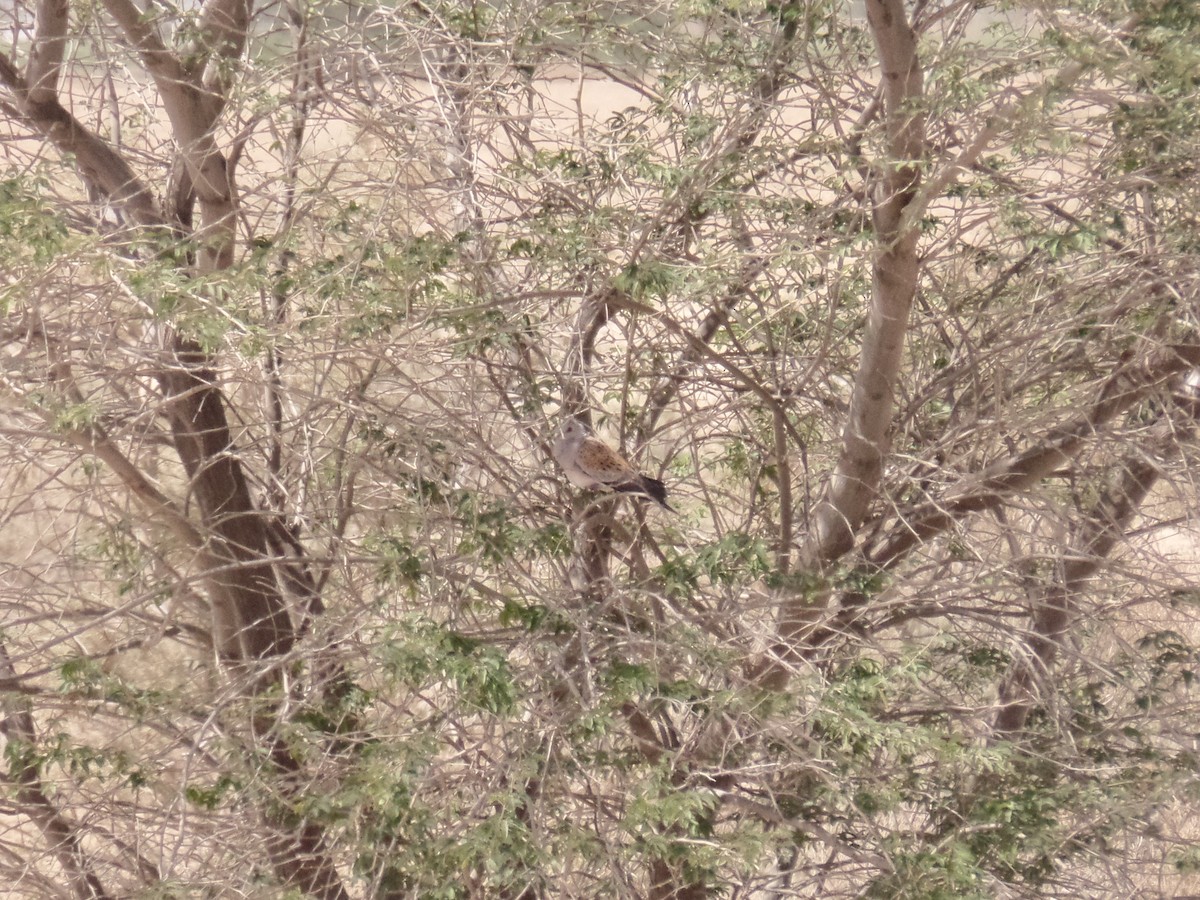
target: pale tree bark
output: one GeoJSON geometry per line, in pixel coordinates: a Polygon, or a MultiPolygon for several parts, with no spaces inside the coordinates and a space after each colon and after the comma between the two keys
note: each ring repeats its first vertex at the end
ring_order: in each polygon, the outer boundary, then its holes
{"type": "MultiPolygon", "coordinates": [[[[918,192],[925,149],[922,72],[913,28],[908,21],[902,0],[866,0],[868,20],[880,60],[883,114],[887,135],[887,157],[874,168],[871,187],[872,219],[876,244],[872,267],[872,294],[860,360],[838,462],[824,494],[813,513],[798,565],[818,579],[828,566],[850,550],[877,489],[888,448],[896,382],[899,375],[907,327],[918,278],[917,242],[919,235],[905,214],[918,192]]],[[[775,655],[785,660],[793,656],[797,642],[823,612],[831,593],[822,587],[813,594],[797,594],[787,599],[781,606],[775,655]]],[[[769,663],[760,674],[765,684],[782,687],[788,676],[786,667],[769,663]]]]}
{"type": "MultiPolygon", "coordinates": [[[[1014,497],[1028,491],[1053,472],[1072,463],[1085,446],[1123,412],[1129,410],[1188,369],[1200,363],[1200,342],[1165,346],[1147,352],[1144,357],[1126,360],[1108,377],[1082,413],[1048,433],[1027,448],[990,464],[984,470],[965,476],[936,499],[897,511],[881,536],[862,547],[862,557],[873,572],[887,572],[901,565],[909,556],[971,514],[999,509],[1014,497]]],[[[838,635],[860,627],[862,618],[870,613],[863,605],[865,597],[849,592],[840,597],[840,609],[830,622],[808,632],[807,646],[812,650],[838,635]]]]}
{"type": "Polygon", "coordinates": [[[868,19],[880,58],[884,117],[888,138],[888,158],[879,165],[871,185],[873,226],[877,244],[872,262],[872,295],[862,351],[839,460],[824,497],[816,507],[801,562],[812,568],[838,558],[853,546],[854,531],[862,521],[877,488],[887,450],[895,384],[898,377],[910,311],[918,282],[917,230],[905,226],[905,213],[919,185],[924,147],[923,78],[916,49],[916,35],[907,21],[902,0],[867,0],[868,19]]]}

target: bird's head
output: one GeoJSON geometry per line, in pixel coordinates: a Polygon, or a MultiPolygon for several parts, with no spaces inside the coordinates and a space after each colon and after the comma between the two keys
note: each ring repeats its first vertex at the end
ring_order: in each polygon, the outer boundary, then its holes
{"type": "Polygon", "coordinates": [[[585,423],[575,418],[568,418],[562,425],[560,429],[561,437],[565,440],[570,440],[585,437],[592,432],[585,423]]]}

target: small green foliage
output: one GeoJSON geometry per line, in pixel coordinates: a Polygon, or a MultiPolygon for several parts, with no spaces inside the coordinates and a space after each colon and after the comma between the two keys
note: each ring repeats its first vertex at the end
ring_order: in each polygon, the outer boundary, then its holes
{"type": "Polygon", "coordinates": [[[542,631],[559,633],[569,627],[545,605],[538,603],[525,603],[510,599],[505,601],[499,616],[499,623],[504,626],[517,626],[531,633],[542,631]]]}
{"type": "Polygon", "coordinates": [[[592,173],[587,163],[581,157],[580,151],[569,149],[561,149],[553,151],[538,149],[532,155],[529,161],[535,169],[540,171],[544,174],[556,173],[568,179],[580,179],[589,177],[592,173]]]}
{"type": "Polygon", "coordinates": [[[1169,862],[1179,874],[1191,874],[1200,872],[1200,847],[1175,848],[1170,852],[1169,862]]]}
{"type": "Polygon", "coordinates": [[[1103,237],[1102,233],[1097,230],[1089,228],[1079,228],[1063,233],[1044,233],[1027,237],[1030,247],[1044,252],[1050,259],[1061,260],[1076,254],[1089,253],[1096,249],[1103,237]]]}
{"type": "Polygon", "coordinates": [[[402,587],[414,594],[425,574],[424,561],[409,542],[399,537],[390,535],[378,535],[369,543],[379,558],[376,571],[376,580],[378,584],[390,587],[402,587]]]}
{"type": "Polygon", "coordinates": [[[864,564],[848,570],[841,575],[839,587],[843,591],[869,599],[883,591],[887,581],[886,573],[877,567],[868,564],[864,564]]]}
{"type": "Polygon", "coordinates": [[[5,271],[11,278],[23,274],[27,268],[44,266],[59,258],[68,244],[68,231],[65,222],[50,211],[40,196],[47,184],[48,175],[26,176],[0,179],[0,255],[4,260],[5,271]]]}
{"type": "Polygon", "coordinates": [[[289,723],[303,726],[321,738],[354,734],[360,728],[363,716],[369,709],[374,698],[372,694],[357,683],[343,680],[316,695],[312,701],[299,708],[289,719],[289,723]]]}
{"type": "Polygon", "coordinates": [[[637,697],[649,692],[657,685],[657,679],[651,668],[645,665],[614,660],[606,673],[605,682],[613,698],[619,702],[637,697]]]}
{"type": "Polygon", "coordinates": [[[114,582],[119,595],[123,596],[136,591],[148,591],[152,587],[149,582],[145,549],[135,533],[132,524],[126,521],[118,521],[110,524],[102,531],[98,532],[84,549],[84,558],[100,563],[105,576],[114,582]]]}
{"type": "Polygon", "coordinates": [[[684,555],[672,549],[668,549],[664,560],[655,571],[656,576],[662,584],[665,591],[672,597],[687,597],[694,593],[699,583],[701,573],[700,568],[694,557],[684,555]]]}
{"type": "Polygon", "coordinates": [[[1136,660],[1136,668],[1130,680],[1138,686],[1133,701],[1139,710],[1147,711],[1180,691],[1193,686],[1200,663],[1200,651],[1179,632],[1172,630],[1160,630],[1144,634],[1137,642],[1139,653],[1130,664],[1136,660]]]}
{"type": "Polygon", "coordinates": [[[35,745],[11,735],[5,745],[4,756],[14,782],[23,781],[31,772],[43,777],[52,774],[64,773],[77,783],[91,782],[95,785],[119,784],[137,788],[150,783],[147,774],[134,757],[124,749],[93,746],[83,742],[75,735],[59,733],[45,737],[35,745]]]}
{"type": "Polygon", "coordinates": [[[501,563],[513,556],[519,544],[519,536],[521,528],[509,520],[509,508],[500,504],[477,513],[472,531],[465,536],[460,546],[460,552],[467,553],[478,552],[488,562],[501,563]]]}
{"type": "Polygon", "coordinates": [[[992,645],[966,642],[948,638],[931,648],[931,655],[934,659],[945,658],[947,664],[935,666],[947,680],[964,687],[988,685],[1008,670],[1011,664],[1011,657],[1001,649],[992,645]]]}
{"type": "Polygon", "coordinates": [[[668,265],[656,262],[642,262],[632,264],[613,279],[613,288],[628,294],[636,299],[650,298],[667,299],[677,284],[680,276],[676,269],[668,265]]]}
{"type": "Polygon", "coordinates": [[[98,686],[105,678],[104,672],[97,661],[89,657],[73,657],[63,662],[58,669],[64,690],[92,689],[98,686]]]}
{"type": "Polygon", "coordinates": [[[701,547],[695,554],[697,568],[713,583],[727,585],[752,581],[771,571],[771,559],[766,543],[741,532],[729,532],[717,541],[701,547]]]}
{"type": "Polygon", "coordinates": [[[75,403],[60,407],[55,414],[53,425],[55,429],[67,432],[84,432],[90,429],[95,423],[98,415],[96,410],[90,403],[75,403]]]}
{"type": "Polygon", "coordinates": [[[712,814],[720,803],[716,792],[692,787],[681,788],[657,778],[653,778],[638,786],[639,790],[632,795],[626,821],[627,827],[647,830],[642,839],[652,843],[660,843],[667,854],[671,855],[683,849],[671,838],[662,835],[671,834],[686,838],[711,838],[713,826],[712,814]]]}
{"type": "Polygon", "coordinates": [[[485,561],[494,565],[501,565],[518,559],[563,558],[570,550],[570,538],[562,524],[556,522],[530,527],[514,517],[514,509],[511,503],[494,504],[477,511],[472,509],[472,503],[463,503],[463,509],[470,517],[463,522],[464,532],[458,550],[465,554],[477,554],[485,561]]]}
{"type": "Polygon", "coordinates": [[[213,812],[225,803],[234,800],[240,793],[243,787],[232,777],[225,774],[215,779],[211,784],[205,785],[192,783],[185,786],[184,793],[189,802],[202,809],[213,812]]]}
{"type": "Polygon", "coordinates": [[[873,883],[866,897],[893,900],[985,900],[993,896],[988,887],[987,875],[978,865],[969,848],[957,841],[951,840],[937,850],[909,851],[898,849],[888,855],[896,872],[873,883]]]}
{"type": "Polygon", "coordinates": [[[766,544],[761,540],[739,532],[729,532],[720,539],[700,546],[693,553],[685,554],[669,549],[664,561],[655,572],[667,592],[674,596],[688,596],[705,583],[724,586],[749,583],[771,572],[771,558],[766,544]]]}
{"type": "Polygon", "coordinates": [[[468,706],[488,713],[503,714],[511,712],[517,702],[518,688],[505,656],[501,651],[446,627],[421,618],[413,618],[388,630],[377,651],[380,661],[392,678],[414,689],[421,689],[434,684],[452,684],[460,700],[468,706]]]}
{"type": "Polygon", "coordinates": [[[36,746],[14,735],[6,740],[4,747],[4,757],[8,764],[9,771],[15,775],[25,771],[36,771],[40,769],[44,759],[36,746]]]}

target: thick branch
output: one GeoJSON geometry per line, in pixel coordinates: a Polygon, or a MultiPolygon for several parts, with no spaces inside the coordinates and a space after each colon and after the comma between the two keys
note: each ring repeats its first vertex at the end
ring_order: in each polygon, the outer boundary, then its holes
{"type": "Polygon", "coordinates": [[[1077,613],[1075,596],[1096,573],[1159,475],[1158,467],[1143,458],[1123,463],[1123,477],[1115,488],[1103,497],[1096,509],[1091,512],[1083,534],[1068,559],[1061,563],[1062,578],[1037,598],[1033,611],[1033,632],[1028,642],[1030,655],[1017,660],[1000,689],[999,700],[1000,708],[993,728],[995,737],[1003,737],[1021,731],[1035,702],[1035,686],[1039,673],[1046,673],[1053,667],[1059,647],[1077,613]]]}
{"type": "MultiPolygon", "coordinates": [[[[169,360],[159,374],[176,449],[187,471],[205,526],[221,539],[213,550],[225,564],[214,577],[223,602],[214,602],[216,641],[226,659],[247,661],[286,651],[295,637],[274,578],[263,521],[254,506],[230,436],[224,401],[207,357],[198,346],[177,335],[167,335],[169,360]]],[[[164,44],[156,29],[129,0],[105,0],[105,6],[137,49],[157,85],[201,207],[202,223],[195,236],[201,244],[196,267],[202,273],[226,268],[233,263],[235,204],[224,158],[217,148],[211,131],[225,98],[204,93],[164,44]]],[[[211,39],[220,41],[222,54],[243,48],[248,11],[220,1],[205,9],[211,39]],[[242,23],[237,39],[230,35],[242,23]]]]}
{"type": "Polygon", "coordinates": [[[206,77],[206,87],[223,96],[228,89],[228,74],[231,70],[225,69],[223,75],[219,60],[240,60],[244,49],[250,22],[250,3],[245,0],[208,0],[201,11],[200,22],[200,45],[204,52],[204,61],[209,62],[214,54],[219,58],[206,77]]]}
{"type": "MultiPolygon", "coordinates": [[[[235,236],[235,208],[231,183],[224,156],[217,149],[212,130],[225,102],[225,94],[202,90],[196,79],[165,46],[157,30],[130,0],[104,0],[104,4],[138,51],[158,90],[202,211],[201,224],[195,236],[199,244],[197,268],[200,273],[222,270],[232,265],[235,236]]],[[[227,27],[230,20],[221,19],[227,27]]]]}
{"type": "MultiPolygon", "coordinates": [[[[234,455],[222,398],[203,352],[177,336],[168,338],[172,360],[160,375],[178,453],[193,480],[193,488],[207,528],[220,539],[211,549],[220,565],[209,579],[217,594],[213,604],[218,644],[227,659],[249,661],[287,650],[293,634],[270,567],[263,524],[253,506],[239,462],[234,455]]],[[[15,95],[20,113],[62,151],[74,155],[83,175],[143,224],[159,226],[165,224],[150,194],[116,152],[67,113],[55,97],[33,104],[25,81],[6,58],[0,57],[0,78],[15,95]]],[[[144,47],[143,54],[163,71],[173,71],[157,33],[142,20],[135,7],[122,0],[108,0],[124,17],[133,17],[128,26],[144,47]]],[[[76,443],[107,457],[138,496],[161,513],[167,509],[120,461],[106,442],[81,433],[76,443]]],[[[216,253],[208,255],[210,266],[230,262],[232,255],[233,203],[226,180],[223,198],[209,198],[209,211],[218,206],[219,227],[231,237],[216,253]]],[[[214,161],[224,173],[224,162],[214,148],[202,166],[214,161]]],[[[172,520],[184,537],[195,538],[176,520],[172,520]]],[[[183,88],[172,86],[173,97],[183,88]]]]}
{"type": "Polygon", "coordinates": [[[165,398],[165,412],[171,426],[176,449],[190,479],[190,487],[207,530],[221,539],[213,549],[229,566],[211,576],[219,582],[222,593],[232,602],[214,603],[217,645],[228,660],[253,661],[288,650],[295,636],[275,580],[269,557],[263,516],[254,506],[229,429],[222,396],[215,384],[215,374],[206,364],[207,357],[199,347],[175,336],[168,350],[172,360],[158,373],[165,398]]]}
{"type": "Polygon", "coordinates": [[[31,103],[38,104],[56,100],[58,83],[65,52],[68,21],[69,0],[41,0],[38,7],[33,46],[26,66],[25,81],[28,87],[28,98],[31,103]]]}
{"type": "MultiPolygon", "coordinates": [[[[164,361],[157,373],[164,398],[163,412],[171,425],[175,448],[184,466],[203,525],[202,562],[214,619],[214,640],[224,660],[247,667],[289,650],[296,636],[277,581],[264,518],[253,504],[210,359],[199,346],[165,328],[164,361]]],[[[202,211],[197,268],[202,274],[232,265],[236,205],[225,161],[214,140],[213,128],[224,103],[224,94],[206,93],[166,48],[158,33],[129,0],[105,0],[105,4],[135,47],[156,82],[186,166],[186,176],[178,182],[189,196],[193,188],[202,211]]],[[[51,91],[44,91],[34,103],[26,83],[7,58],[0,55],[0,83],[6,84],[16,100],[17,112],[63,151],[74,154],[83,176],[144,224],[162,226],[165,221],[149,194],[117,153],[68,115],[51,91]]],[[[296,826],[264,811],[270,830],[270,853],[276,873],[290,886],[329,900],[348,898],[330,854],[322,827],[308,822],[296,826]]],[[[154,510],[191,543],[200,542],[197,534],[129,463],[99,430],[73,434],[71,439],[110,462],[137,498],[154,510]]],[[[217,53],[240,55],[245,40],[248,6],[237,8],[219,0],[206,10],[206,26],[217,53]]],[[[280,778],[294,781],[299,765],[275,733],[276,717],[265,713],[255,721],[255,732],[268,742],[280,778]]],[[[278,672],[272,668],[249,682],[252,694],[271,684],[278,672]]],[[[78,896],[103,897],[103,891],[84,882],[78,896]]],[[[73,849],[65,838],[55,841],[56,848],[73,849]]],[[[55,33],[50,22],[46,27],[51,45],[55,33]]]]}
{"type": "MultiPolygon", "coordinates": [[[[872,264],[872,301],[838,465],[815,512],[801,560],[806,567],[817,570],[852,548],[855,534],[877,489],[888,444],[893,407],[893,393],[899,371],[910,309],[916,290],[918,267],[915,230],[902,228],[902,217],[921,177],[916,164],[924,152],[924,116],[917,110],[923,91],[922,75],[916,53],[916,38],[905,17],[902,0],[868,0],[868,16],[881,61],[885,118],[889,141],[889,159],[880,166],[874,191],[873,219],[878,248],[872,264]]],[[[801,598],[785,607],[785,620],[807,605],[801,598]]]]}
{"type": "MultiPolygon", "coordinates": [[[[275,873],[290,887],[322,900],[350,900],[350,896],[343,885],[330,856],[329,844],[322,826],[304,820],[294,827],[282,827],[275,814],[263,813],[261,818],[268,827],[266,842],[275,873]]],[[[272,733],[263,736],[271,759],[276,767],[282,792],[288,800],[298,802],[303,791],[300,766],[280,736],[272,733]]]]}
{"type": "MultiPolygon", "coordinates": [[[[868,0],[868,18],[879,52],[883,76],[883,93],[893,171],[875,186],[873,220],[881,246],[873,267],[873,303],[839,463],[822,503],[817,508],[802,559],[813,569],[838,559],[853,546],[855,531],[860,526],[880,478],[891,416],[892,399],[911,299],[915,292],[917,224],[930,202],[948,188],[963,170],[971,166],[997,135],[1034,110],[1045,97],[1072,86],[1084,70],[1082,64],[1070,63],[1038,90],[1026,93],[997,111],[956,160],[939,172],[922,188],[915,165],[923,156],[923,118],[918,109],[921,96],[921,75],[916,56],[914,35],[905,20],[901,0],[868,0]]],[[[812,597],[798,597],[785,609],[783,634],[795,634],[812,616],[812,597]],[[785,625],[789,618],[796,618],[796,628],[785,625]]],[[[922,527],[938,530],[954,519],[938,520],[939,510],[929,511],[912,535],[913,541],[923,540],[922,527]]],[[[1026,460],[1033,481],[1058,457],[1052,453],[1043,460],[1026,460]],[[1051,463],[1043,470],[1040,461],[1051,463]]],[[[1117,33],[1124,34],[1138,21],[1130,18],[1117,33]]],[[[975,500],[964,501],[973,510],[975,500]]]]}
{"type": "Polygon", "coordinates": [[[1095,576],[1118,542],[1123,539],[1129,524],[1161,473],[1161,468],[1149,456],[1169,457],[1179,455],[1183,441],[1194,429],[1193,423],[1184,424],[1164,423],[1156,428],[1157,434],[1152,447],[1129,455],[1116,466],[1110,485],[1076,528],[1071,550],[1059,561],[1059,579],[1032,603],[1033,630],[1028,642],[1029,655],[1016,659],[999,691],[1000,707],[992,730],[995,738],[1011,736],[1022,729],[1036,701],[1036,684],[1039,676],[1052,670],[1060,647],[1078,613],[1076,598],[1087,582],[1095,576]]]}
{"type": "Polygon", "coordinates": [[[63,154],[73,156],[82,178],[139,225],[150,227],[162,227],[165,223],[150,191],[134,173],[123,157],[103,140],[88,129],[63,107],[55,95],[39,90],[40,99],[35,100],[27,83],[7,58],[0,53],[0,82],[8,87],[16,101],[16,112],[32,127],[43,135],[63,154]]]}
{"type": "Polygon", "coordinates": [[[120,27],[141,58],[143,64],[154,79],[161,93],[165,90],[181,91],[192,82],[189,75],[177,58],[166,46],[152,18],[142,11],[130,0],[103,0],[105,7],[120,27]]]}
{"type": "Polygon", "coordinates": [[[942,498],[901,514],[899,523],[882,543],[866,550],[865,557],[881,568],[891,568],[916,547],[942,531],[967,514],[996,507],[1013,494],[1027,489],[1074,456],[1087,438],[1108,422],[1175,375],[1192,366],[1200,365],[1200,343],[1166,346],[1140,362],[1122,366],[1108,379],[1096,400],[1084,415],[1055,430],[1029,449],[994,463],[981,472],[966,479],[942,498]]]}
{"type": "MultiPolygon", "coordinates": [[[[880,58],[884,120],[888,138],[888,158],[876,166],[871,210],[877,246],[872,264],[872,298],[839,459],[822,498],[814,510],[799,562],[809,575],[818,575],[853,547],[855,535],[878,488],[889,443],[894,390],[899,374],[909,316],[918,281],[917,231],[904,225],[905,211],[914,198],[920,179],[919,165],[925,153],[922,75],[913,31],[906,18],[903,0],[867,0],[868,19],[880,58]]],[[[784,601],[777,628],[779,640],[773,659],[756,673],[765,685],[782,686],[789,676],[780,662],[793,656],[796,640],[829,603],[829,590],[816,592],[798,591],[784,601]]]]}

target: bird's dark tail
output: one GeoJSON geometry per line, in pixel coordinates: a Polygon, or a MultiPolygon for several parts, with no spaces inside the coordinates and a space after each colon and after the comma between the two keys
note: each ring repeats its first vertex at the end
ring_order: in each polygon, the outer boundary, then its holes
{"type": "Polygon", "coordinates": [[[662,481],[641,474],[635,480],[613,487],[617,491],[642,495],[655,501],[665,509],[671,512],[676,512],[668,503],[666,499],[666,487],[662,481]]]}

